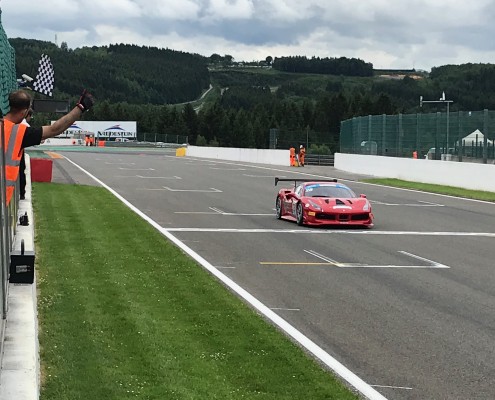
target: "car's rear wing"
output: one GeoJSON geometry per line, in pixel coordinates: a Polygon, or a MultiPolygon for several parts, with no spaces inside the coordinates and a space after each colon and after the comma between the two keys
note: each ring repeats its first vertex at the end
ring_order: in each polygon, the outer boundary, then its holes
{"type": "Polygon", "coordinates": [[[278,182],[294,182],[294,187],[295,185],[296,187],[298,182],[337,182],[337,179],[301,179],[285,178],[281,178],[275,177],[275,186],[277,186],[278,182]]]}

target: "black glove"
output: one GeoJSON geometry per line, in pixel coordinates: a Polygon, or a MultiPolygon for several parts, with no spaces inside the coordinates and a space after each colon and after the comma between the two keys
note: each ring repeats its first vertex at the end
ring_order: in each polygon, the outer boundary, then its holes
{"type": "Polygon", "coordinates": [[[84,89],[78,102],[76,106],[81,109],[82,113],[87,111],[93,106],[94,102],[93,96],[85,89],[84,89]]]}

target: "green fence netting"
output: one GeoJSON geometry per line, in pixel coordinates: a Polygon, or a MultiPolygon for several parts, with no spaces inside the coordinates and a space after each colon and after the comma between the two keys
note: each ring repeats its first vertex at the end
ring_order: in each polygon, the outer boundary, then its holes
{"type": "MultiPolygon", "coordinates": [[[[4,165],[3,134],[0,138],[0,209],[1,207],[0,224],[0,309],[2,314],[0,320],[0,331],[3,332],[7,309],[6,302],[8,278],[9,256],[13,234],[11,231],[11,227],[15,226],[15,217],[17,213],[16,202],[11,202],[9,208],[5,207],[5,182],[4,165]]],[[[0,109],[3,115],[9,111],[8,98],[9,93],[17,88],[15,62],[15,52],[13,48],[9,43],[5,32],[1,23],[1,9],[0,11],[0,109]]],[[[3,344],[0,342],[0,351],[3,344]]],[[[2,336],[0,333],[0,340],[2,336]]]]}
{"type": "Polygon", "coordinates": [[[483,110],[477,111],[443,112],[422,114],[374,115],[352,118],[341,123],[340,142],[340,151],[344,153],[365,154],[399,157],[411,157],[413,152],[417,152],[418,157],[424,157],[440,159],[443,154],[449,155],[454,159],[470,158],[495,159],[494,143],[495,135],[495,111],[483,110]]]}
{"type": "Polygon", "coordinates": [[[0,11],[0,108],[3,114],[7,113],[9,109],[8,102],[8,96],[11,91],[17,89],[15,59],[15,52],[12,46],[9,44],[7,36],[1,24],[1,9],[0,11]]]}

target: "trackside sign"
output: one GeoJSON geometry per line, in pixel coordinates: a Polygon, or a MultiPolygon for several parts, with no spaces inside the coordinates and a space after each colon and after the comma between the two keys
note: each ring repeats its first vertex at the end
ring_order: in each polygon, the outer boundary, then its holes
{"type": "MultiPolygon", "coordinates": [[[[136,121],[76,121],[65,131],[57,137],[62,138],[69,138],[86,134],[91,134],[95,136],[95,138],[109,138],[107,139],[123,138],[136,139],[137,135],[136,121]]],[[[51,121],[52,125],[55,121],[51,121]]]]}

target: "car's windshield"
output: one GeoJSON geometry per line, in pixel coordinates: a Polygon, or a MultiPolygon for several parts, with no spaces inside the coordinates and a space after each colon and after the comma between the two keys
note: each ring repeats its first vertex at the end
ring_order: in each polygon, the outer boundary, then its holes
{"type": "Polygon", "coordinates": [[[310,197],[321,197],[344,198],[353,198],[357,197],[355,193],[346,186],[342,185],[318,184],[312,184],[305,187],[305,196],[310,197]]]}

